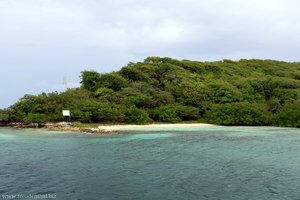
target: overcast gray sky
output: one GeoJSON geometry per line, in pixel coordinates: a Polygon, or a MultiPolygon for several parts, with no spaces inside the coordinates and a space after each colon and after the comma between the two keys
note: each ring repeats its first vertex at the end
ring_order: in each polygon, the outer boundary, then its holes
{"type": "Polygon", "coordinates": [[[62,89],[63,76],[67,76],[70,88],[79,85],[80,70],[96,70],[100,72],[108,72],[119,69],[130,62],[142,61],[147,56],[165,56],[180,59],[200,60],[204,61],[211,60],[250,58],[272,59],[290,61],[299,61],[300,45],[300,1],[295,0],[151,0],[8,0],[0,0],[0,65],[1,69],[0,90],[0,108],[7,107],[25,94],[37,94],[43,91],[48,92],[62,89]]]}

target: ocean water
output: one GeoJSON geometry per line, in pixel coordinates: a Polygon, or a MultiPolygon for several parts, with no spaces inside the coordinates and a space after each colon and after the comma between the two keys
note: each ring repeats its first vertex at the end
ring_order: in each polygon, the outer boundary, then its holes
{"type": "Polygon", "coordinates": [[[136,199],[147,200],[189,199],[234,200],[238,199],[261,200],[290,200],[300,199],[300,129],[261,127],[202,127],[200,128],[173,130],[160,130],[128,132],[120,135],[102,136],[68,132],[50,132],[42,130],[0,129],[0,199],[48,199],[77,200],[125,199],[132,200],[136,199]]]}

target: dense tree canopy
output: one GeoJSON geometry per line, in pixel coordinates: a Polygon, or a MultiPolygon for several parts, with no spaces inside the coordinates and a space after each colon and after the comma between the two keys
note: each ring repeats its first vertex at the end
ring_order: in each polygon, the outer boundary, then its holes
{"type": "Polygon", "coordinates": [[[63,108],[71,110],[72,120],[81,122],[92,123],[144,123],[156,121],[165,122],[176,122],[192,120],[227,125],[267,125],[300,127],[300,63],[292,63],[269,60],[244,60],[236,61],[226,60],[214,62],[203,62],[155,57],[148,57],[142,62],[130,63],[117,72],[107,73],[100,73],[93,71],[82,71],[81,76],[81,87],[68,90],[62,93],[55,92],[47,94],[43,93],[39,95],[26,95],[13,105],[7,109],[0,111],[0,117],[14,121],[33,122],[60,121],[64,120],[61,112],[63,108]]]}

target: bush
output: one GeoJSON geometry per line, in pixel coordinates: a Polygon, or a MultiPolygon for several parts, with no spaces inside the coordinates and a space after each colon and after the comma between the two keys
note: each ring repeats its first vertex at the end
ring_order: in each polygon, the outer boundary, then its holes
{"type": "Polygon", "coordinates": [[[84,71],[82,72],[81,73],[81,83],[83,88],[90,91],[95,91],[97,89],[99,81],[100,81],[100,74],[94,71],[84,71]]]}
{"type": "Polygon", "coordinates": [[[123,77],[117,73],[113,72],[114,73],[101,74],[99,80],[98,88],[102,87],[106,87],[115,91],[118,91],[127,86],[127,80],[123,77]]]}
{"type": "Polygon", "coordinates": [[[123,67],[120,71],[119,73],[126,78],[133,81],[139,81],[143,80],[144,81],[148,79],[148,77],[141,71],[135,68],[131,67],[123,67]]]}
{"type": "Polygon", "coordinates": [[[236,102],[240,102],[242,99],[242,95],[239,90],[225,82],[223,82],[219,81],[221,82],[217,82],[209,83],[208,85],[210,92],[209,91],[210,100],[217,104],[223,104],[236,102]]]}
{"type": "Polygon", "coordinates": [[[24,119],[24,122],[31,123],[44,123],[48,121],[48,119],[46,115],[44,114],[33,113],[29,113],[24,119]]]}
{"type": "Polygon", "coordinates": [[[187,106],[177,105],[179,106],[175,106],[176,113],[179,118],[180,116],[180,119],[184,121],[185,120],[194,120],[198,119],[199,115],[199,109],[191,106],[187,106]]]}
{"type": "Polygon", "coordinates": [[[9,120],[9,115],[7,111],[0,109],[0,121],[3,120],[9,120]]]}
{"type": "Polygon", "coordinates": [[[170,106],[163,106],[150,110],[150,116],[153,120],[157,121],[166,122],[173,122],[171,123],[179,122],[181,121],[180,117],[177,116],[176,109],[174,107],[170,106]]]}
{"type": "Polygon", "coordinates": [[[94,122],[123,122],[127,119],[126,118],[125,112],[123,107],[118,105],[106,103],[101,103],[103,104],[99,104],[99,106],[95,112],[94,122]]]}
{"type": "Polygon", "coordinates": [[[285,105],[282,109],[282,110],[276,117],[276,121],[274,125],[280,126],[291,127],[296,127],[300,128],[300,103],[298,102],[299,103],[289,104],[285,105]]]}
{"type": "Polygon", "coordinates": [[[135,106],[132,106],[126,109],[125,110],[126,121],[130,123],[143,124],[150,121],[150,120],[149,116],[147,112],[141,109],[136,108],[135,106]]]}
{"type": "Polygon", "coordinates": [[[212,106],[211,110],[206,113],[205,118],[206,119],[211,122],[214,123],[225,125],[266,125],[270,124],[271,117],[270,116],[268,117],[267,113],[263,108],[263,107],[257,104],[243,103],[234,103],[230,104],[216,104],[212,106]]]}
{"type": "Polygon", "coordinates": [[[143,107],[147,107],[150,103],[152,100],[152,98],[151,97],[140,92],[132,88],[124,88],[120,93],[122,97],[122,104],[130,106],[131,105],[135,105],[135,106],[140,108],[143,107]]]}
{"type": "Polygon", "coordinates": [[[78,109],[72,109],[71,112],[71,120],[74,121],[79,121],[85,123],[90,123],[92,122],[91,115],[92,117],[92,113],[88,111],[86,112],[83,111],[78,109]]]}
{"type": "Polygon", "coordinates": [[[95,92],[95,96],[98,98],[102,99],[106,99],[108,97],[112,96],[114,93],[115,92],[111,89],[104,87],[100,87],[102,88],[98,88],[95,92]]]}

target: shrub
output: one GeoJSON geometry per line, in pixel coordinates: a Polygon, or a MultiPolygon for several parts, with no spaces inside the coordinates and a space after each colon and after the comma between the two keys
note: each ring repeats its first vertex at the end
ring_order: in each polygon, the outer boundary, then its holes
{"type": "Polygon", "coordinates": [[[150,117],[154,120],[160,121],[163,122],[173,122],[171,123],[179,122],[181,121],[180,117],[177,116],[176,109],[174,107],[170,106],[162,106],[157,108],[156,108],[151,111],[150,112],[150,117]]]}
{"type": "Polygon", "coordinates": [[[211,110],[210,110],[206,113],[205,118],[211,122],[214,123],[225,125],[266,125],[270,124],[269,120],[268,119],[267,113],[263,108],[263,107],[257,104],[243,103],[233,103],[231,104],[216,104],[212,106],[211,110]]]}
{"type": "Polygon", "coordinates": [[[283,107],[281,112],[276,116],[276,120],[275,125],[280,126],[292,127],[296,127],[300,128],[300,103],[298,102],[293,103],[295,104],[287,104],[283,107]]]}
{"type": "Polygon", "coordinates": [[[126,109],[125,110],[126,121],[130,123],[144,124],[145,123],[149,121],[151,121],[150,120],[149,116],[147,112],[141,109],[136,108],[135,106],[132,106],[126,109]]]}
{"type": "Polygon", "coordinates": [[[44,114],[34,113],[30,113],[24,118],[24,122],[31,123],[46,123],[44,122],[48,121],[48,119],[46,115],[44,114]]]}

